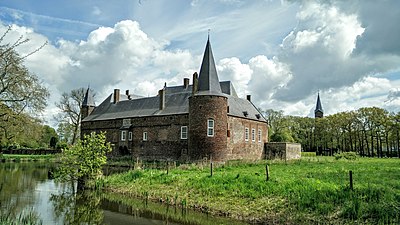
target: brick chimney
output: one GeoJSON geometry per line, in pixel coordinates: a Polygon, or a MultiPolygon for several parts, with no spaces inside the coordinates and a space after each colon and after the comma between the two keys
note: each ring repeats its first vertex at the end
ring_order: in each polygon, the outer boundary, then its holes
{"type": "Polygon", "coordinates": [[[161,89],[160,91],[159,89],[159,99],[160,97],[159,102],[159,110],[163,110],[165,107],[165,89],[161,89]]]}
{"type": "Polygon", "coordinates": [[[251,95],[248,95],[246,96],[247,100],[251,102],[251,95]]]}
{"type": "Polygon", "coordinates": [[[195,95],[193,94],[197,93],[198,89],[198,75],[196,71],[193,75],[193,81],[192,94],[195,95]]]}
{"type": "Polygon", "coordinates": [[[183,82],[184,80],[183,84],[185,89],[187,89],[189,86],[189,78],[184,78],[183,82]]]}
{"type": "Polygon", "coordinates": [[[120,90],[118,89],[114,89],[113,100],[113,102],[114,104],[119,102],[120,100],[120,90]]]}

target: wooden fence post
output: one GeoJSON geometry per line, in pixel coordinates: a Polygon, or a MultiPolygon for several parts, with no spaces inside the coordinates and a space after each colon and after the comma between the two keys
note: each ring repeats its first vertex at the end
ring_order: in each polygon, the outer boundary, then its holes
{"type": "Polygon", "coordinates": [[[210,175],[212,178],[213,174],[213,162],[210,162],[210,175]]]}
{"type": "Polygon", "coordinates": [[[269,179],[269,167],[267,163],[266,168],[266,181],[270,180],[269,179]]]}
{"type": "Polygon", "coordinates": [[[349,178],[350,186],[350,190],[353,190],[353,178],[352,174],[353,176],[351,169],[349,172],[349,178]]]}

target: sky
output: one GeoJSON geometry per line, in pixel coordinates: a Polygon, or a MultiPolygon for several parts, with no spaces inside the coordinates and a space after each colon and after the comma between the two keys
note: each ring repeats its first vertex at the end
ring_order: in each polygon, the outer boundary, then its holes
{"type": "Polygon", "coordinates": [[[220,81],[231,80],[239,96],[243,98],[251,94],[254,105],[262,109],[283,110],[286,115],[313,116],[318,91],[320,95],[325,115],[375,106],[397,113],[400,109],[400,16],[400,1],[396,0],[297,0],[250,0],[121,0],[117,1],[97,0],[61,0],[57,1],[45,0],[1,0],[0,5],[0,34],[10,25],[13,29],[4,41],[14,41],[21,35],[30,39],[28,43],[18,47],[17,51],[23,56],[48,41],[44,48],[26,59],[25,65],[40,78],[51,94],[48,106],[41,116],[48,125],[56,126],[53,117],[59,112],[55,104],[63,92],[69,92],[73,89],[90,86],[96,93],[96,104],[100,104],[115,88],[127,90],[136,95],[155,96],[165,83],[169,86],[182,85],[185,77],[191,78],[193,73],[199,70],[209,32],[220,81]]]}

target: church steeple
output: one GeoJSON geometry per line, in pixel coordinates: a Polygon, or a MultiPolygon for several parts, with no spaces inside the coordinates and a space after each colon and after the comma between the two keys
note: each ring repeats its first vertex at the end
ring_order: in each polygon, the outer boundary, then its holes
{"type": "Polygon", "coordinates": [[[318,93],[316,107],[314,112],[315,114],[315,118],[323,118],[323,113],[322,104],[321,104],[319,92],[318,93]]]}
{"type": "Polygon", "coordinates": [[[209,37],[208,38],[205,50],[198,80],[198,91],[201,92],[206,92],[210,94],[214,94],[221,95],[222,93],[216,68],[210,42],[209,37]]]}

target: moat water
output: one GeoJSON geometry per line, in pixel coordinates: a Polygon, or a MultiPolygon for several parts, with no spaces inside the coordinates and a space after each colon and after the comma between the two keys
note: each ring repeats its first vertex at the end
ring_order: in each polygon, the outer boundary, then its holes
{"type": "Polygon", "coordinates": [[[241,222],[222,218],[207,216],[209,215],[151,202],[146,202],[141,200],[113,194],[92,192],[87,192],[78,194],[74,191],[76,185],[69,183],[56,183],[53,179],[49,179],[48,175],[53,166],[47,163],[0,163],[0,213],[10,213],[10,215],[18,215],[29,212],[37,216],[43,224],[137,224],[150,225],[167,224],[171,225],[180,224],[242,224],[241,222]]]}

